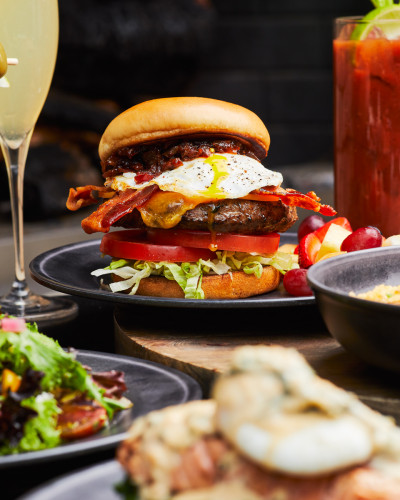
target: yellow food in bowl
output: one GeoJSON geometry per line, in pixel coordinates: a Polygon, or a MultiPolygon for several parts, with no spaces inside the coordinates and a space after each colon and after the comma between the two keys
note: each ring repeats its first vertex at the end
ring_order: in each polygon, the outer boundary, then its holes
{"type": "Polygon", "coordinates": [[[373,301],[385,303],[389,304],[400,305],[400,285],[396,286],[381,284],[370,290],[366,292],[362,293],[356,295],[354,292],[350,292],[350,296],[373,301]]]}

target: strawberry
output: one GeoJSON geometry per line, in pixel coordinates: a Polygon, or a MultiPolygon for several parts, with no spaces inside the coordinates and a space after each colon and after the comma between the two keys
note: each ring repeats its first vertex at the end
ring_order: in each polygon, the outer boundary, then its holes
{"type": "Polygon", "coordinates": [[[302,238],[299,244],[299,263],[300,267],[306,269],[316,262],[316,257],[318,253],[321,246],[321,242],[314,232],[308,234],[302,238]]]}
{"type": "Polygon", "coordinates": [[[336,224],[349,231],[352,232],[352,229],[350,223],[347,218],[343,217],[338,217],[323,225],[322,227],[314,231],[314,233],[319,239],[322,242],[329,228],[332,224],[336,224]]]}

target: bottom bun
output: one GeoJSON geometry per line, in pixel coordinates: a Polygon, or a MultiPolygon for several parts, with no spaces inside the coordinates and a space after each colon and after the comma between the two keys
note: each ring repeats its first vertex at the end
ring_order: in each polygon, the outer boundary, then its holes
{"type": "MultiPolygon", "coordinates": [[[[262,500],[266,497],[259,496],[255,491],[248,489],[246,485],[242,484],[238,481],[233,481],[231,482],[223,482],[209,488],[188,491],[172,497],[172,500],[247,500],[262,500]]],[[[283,495],[278,497],[284,499],[283,495]]]]}
{"type": "MultiPolygon", "coordinates": [[[[205,295],[205,299],[240,299],[262,294],[275,290],[278,286],[280,281],[280,273],[273,266],[265,266],[260,279],[253,274],[247,274],[242,271],[236,271],[221,275],[204,276],[202,280],[202,288],[205,295]]],[[[183,291],[176,281],[168,280],[167,278],[159,276],[153,276],[142,279],[135,295],[140,295],[169,298],[184,298],[183,291]]],[[[113,274],[113,279],[117,281],[120,279],[113,274]]]]}

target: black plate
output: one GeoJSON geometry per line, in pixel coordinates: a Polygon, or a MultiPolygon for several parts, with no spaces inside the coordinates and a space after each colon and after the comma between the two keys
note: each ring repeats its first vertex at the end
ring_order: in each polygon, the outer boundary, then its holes
{"type": "MultiPolygon", "coordinates": [[[[227,308],[236,308],[273,307],[294,306],[314,304],[314,297],[293,297],[279,290],[266,294],[244,299],[218,300],[173,299],[131,295],[110,292],[99,287],[99,279],[90,274],[93,270],[106,267],[111,259],[102,256],[99,250],[100,240],[89,240],[89,241],[71,244],[48,251],[36,257],[30,264],[30,271],[33,278],[42,285],[64,293],[109,301],[122,305],[145,305],[166,307],[227,308]]],[[[281,237],[281,244],[297,242],[297,235],[293,233],[283,233],[281,237]]]]}
{"type": "Polygon", "coordinates": [[[122,481],[125,476],[123,469],[117,461],[111,460],[92,467],[86,468],[74,473],[66,474],[35,489],[22,496],[19,500],[59,500],[84,499],[82,498],[101,500],[124,500],[122,496],[115,491],[115,485],[122,481]]]}
{"type": "Polygon", "coordinates": [[[89,366],[95,371],[120,370],[124,372],[127,388],[126,396],[134,403],[132,408],[116,414],[109,427],[91,437],[50,449],[13,455],[0,456],[0,468],[15,465],[31,464],[42,461],[47,461],[112,448],[124,438],[134,418],[147,413],[167,406],[201,398],[202,394],[199,384],[189,376],[179,371],[151,362],[130,357],[82,350],[78,352],[78,360],[85,365],[89,366]]]}

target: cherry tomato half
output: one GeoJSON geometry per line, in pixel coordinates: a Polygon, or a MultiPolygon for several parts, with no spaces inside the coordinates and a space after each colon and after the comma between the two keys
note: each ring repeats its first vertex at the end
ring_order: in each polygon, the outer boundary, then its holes
{"type": "Polygon", "coordinates": [[[278,250],[280,238],[279,234],[274,233],[263,235],[247,235],[237,234],[213,233],[206,231],[185,230],[171,229],[157,229],[149,228],[147,231],[148,240],[155,244],[166,245],[181,245],[185,247],[202,248],[207,248],[215,250],[227,250],[251,253],[266,254],[274,253],[278,250]]]}
{"type": "Polygon", "coordinates": [[[114,231],[104,235],[100,247],[100,251],[115,258],[120,258],[136,260],[142,260],[156,262],[160,261],[179,262],[197,262],[200,258],[206,260],[215,258],[215,254],[210,250],[203,248],[193,248],[179,245],[167,244],[157,244],[148,241],[145,230],[125,230],[121,231],[114,231]]]}
{"type": "Polygon", "coordinates": [[[61,404],[62,413],[59,416],[57,426],[61,433],[61,438],[68,440],[80,439],[96,433],[103,427],[104,427],[108,420],[106,410],[98,404],[91,402],[85,404],[72,402],[61,404]]]}

